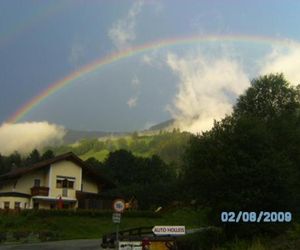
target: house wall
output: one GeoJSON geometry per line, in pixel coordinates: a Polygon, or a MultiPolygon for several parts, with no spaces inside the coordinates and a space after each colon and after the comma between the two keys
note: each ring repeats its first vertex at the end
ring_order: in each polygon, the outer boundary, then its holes
{"type": "Polygon", "coordinates": [[[83,192],[98,193],[100,191],[96,182],[90,178],[86,176],[83,176],[82,181],[82,190],[83,192]]]}
{"type": "MultiPolygon", "coordinates": [[[[70,161],[65,160],[63,161],[57,162],[48,167],[38,170],[30,172],[26,174],[15,180],[8,181],[7,183],[0,187],[0,192],[16,192],[23,193],[31,195],[31,189],[34,185],[34,180],[39,178],[40,182],[40,186],[49,187],[49,193],[48,195],[51,200],[54,197],[58,198],[60,196],[65,197],[61,194],[63,194],[63,188],[57,188],[56,185],[57,177],[70,177],[75,178],[74,184],[74,188],[67,188],[68,194],[66,197],[76,199],[76,191],[80,191],[92,193],[99,193],[102,187],[94,180],[87,175],[83,174],[82,167],[77,165],[70,161]]],[[[25,208],[33,208],[33,204],[34,200],[30,198],[7,196],[0,196],[0,209],[4,209],[4,202],[10,202],[10,209],[15,209],[15,202],[20,202],[20,207],[24,209],[25,208]]],[[[50,202],[36,199],[38,200],[40,209],[50,209],[50,202]]],[[[74,202],[76,203],[71,203],[71,208],[78,208],[78,202],[74,202]]]]}
{"type": "Polygon", "coordinates": [[[11,192],[13,191],[13,187],[15,182],[15,180],[11,180],[13,181],[10,181],[4,184],[3,187],[1,184],[0,191],[1,192],[11,192]]]}
{"type": "Polygon", "coordinates": [[[40,179],[40,186],[48,186],[48,170],[47,168],[45,169],[39,170],[32,172],[26,174],[15,180],[13,180],[5,184],[0,188],[0,192],[18,192],[27,194],[31,194],[31,189],[34,185],[34,180],[36,179],[40,179]]]}
{"type": "MultiPolygon", "coordinates": [[[[37,201],[39,204],[39,209],[50,209],[50,202],[44,201],[37,200],[39,201],[37,201]]],[[[34,202],[32,199],[31,203],[31,207],[29,208],[33,208],[33,202],[34,202]]]]}
{"type": "Polygon", "coordinates": [[[63,161],[52,164],[51,167],[49,174],[50,174],[49,178],[50,186],[49,196],[56,197],[60,195],[62,196],[62,194],[63,188],[56,188],[56,180],[57,176],[74,177],[75,179],[74,188],[72,189],[68,189],[68,197],[72,198],[76,198],[76,190],[81,190],[81,188],[82,168],[79,166],[70,161],[63,161]]]}
{"type": "Polygon", "coordinates": [[[30,200],[29,198],[17,197],[0,197],[0,208],[3,209],[4,209],[4,202],[10,202],[10,207],[8,208],[13,209],[15,208],[15,202],[21,202],[20,206],[21,208],[25,208],[25,202],[26,204],[26,208],[29,208],[30,204],[30,200]]]}
{"type": "Polygon", "coordinates": [[[34,185],[34,180],[36,179],[40,179],[40,186],[46,186],[48,185],[47,180],[47,174],[49,170],[47,168],[45,169],[39,170],[27,173],[19,178],[16,184],[15,189],[14,191],[17,192],[29,194],[31,194],[31,189],[34,185]]]}

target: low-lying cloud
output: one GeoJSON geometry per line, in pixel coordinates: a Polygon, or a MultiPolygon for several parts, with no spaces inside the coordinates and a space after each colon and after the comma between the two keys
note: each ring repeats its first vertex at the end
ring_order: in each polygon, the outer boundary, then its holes
{"type": "Polygon", "coordinates": [[[173,101],[174,108],[169,110],[176,121],[176,127],[189,132],[196,133],[210,129],[213,125],[214,120],[218,120],[231,113],[233,104],[235,100],[250,84],[248,77],[244,72],[239,63],[229,58],[224,57],[217,59],[209,59],[198,52],[192,56],[179,58],[176,54],[168,54],[166,63],[174,73],[178,75],[180,82],[178,92],[173,101]]]}
{"type": "Polygon", "coordinates": [[[54,145],[62,143],[63,138],[65,134],[65,129],[61,126],[60,126],[46,122],[25,122],[23,123],[11,124],[5,123],[0,126],[0,153],[3,155],[8,155],[16,151],[17,151],[23,154],[26,154],[30,152],[35,148],[40,149],[46,146],[54,145]]]}

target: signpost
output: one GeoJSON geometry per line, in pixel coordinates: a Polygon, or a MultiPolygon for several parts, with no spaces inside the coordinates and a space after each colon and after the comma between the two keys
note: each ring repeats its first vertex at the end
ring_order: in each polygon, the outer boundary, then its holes
{"type": "Polygon", "coordinates": [[[113,213],[112,219],[113,223],[120,223],[121,219],[121,214],[119,213],[113,213]]]}
{"type": "Polygon", "coordinates": [[[152,232],[156,235],[161,235],[159,236],[166,235],[171,235],[176,236],[185,235],[185,226],[155,226],[152,228],[152,232]]]}
{"type": "Polygon", "coordinates": [[[116,245],[118,249],[119,241],[119,226],[121,219],[121,213],[124,211],[125,207],[125,201],[121,199],[117,199],[113,201],[113,206],[114,212],[112,218],[113,223],[117,224],[116,225],[116,245]]]}
{"type": "Polygon", "coordinates": [[[125,207],[125,201],[121,199],[118,199],[114,200],[113,204],[113,208],[116,213],[122,213],[124,211],[125,207]]]}
{"type": "Polygon", "coordinates": [[[142,243],[139,241],[120,241],[119,244],[119,250],[142,250],[142,243]]]}

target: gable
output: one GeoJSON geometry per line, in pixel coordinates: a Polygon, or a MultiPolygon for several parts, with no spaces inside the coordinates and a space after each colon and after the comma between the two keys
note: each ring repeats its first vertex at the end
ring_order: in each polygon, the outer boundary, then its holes
{"type": "Polygon", "coordinates": [[[50,168],[49,177],[50,182],[50,187],[55,187],[57,178],[62,178],[67,177],[74,178],[75,180],[75,184],[74,188],[79,191],[81,188],[82,171],[82,167],[78,165],[71,161],[65,161],[67,160],[63,161],[62,161],[51,164],[50,168]]]}

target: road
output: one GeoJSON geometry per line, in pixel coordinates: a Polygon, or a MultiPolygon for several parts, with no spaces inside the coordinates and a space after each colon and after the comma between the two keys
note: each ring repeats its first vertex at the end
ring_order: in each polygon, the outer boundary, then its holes
{"type": "Polygon", "coordinates": [[[100,245],[102,240],[98,239],[94,239],[92,240],[77,240],[59,241],[53,242],[35,243],[29,244],[7,245],[0,245],[0,249],[3,250],[42,250],[40,249],[47,250],[99,250],[101,249],[100,245]]]}

